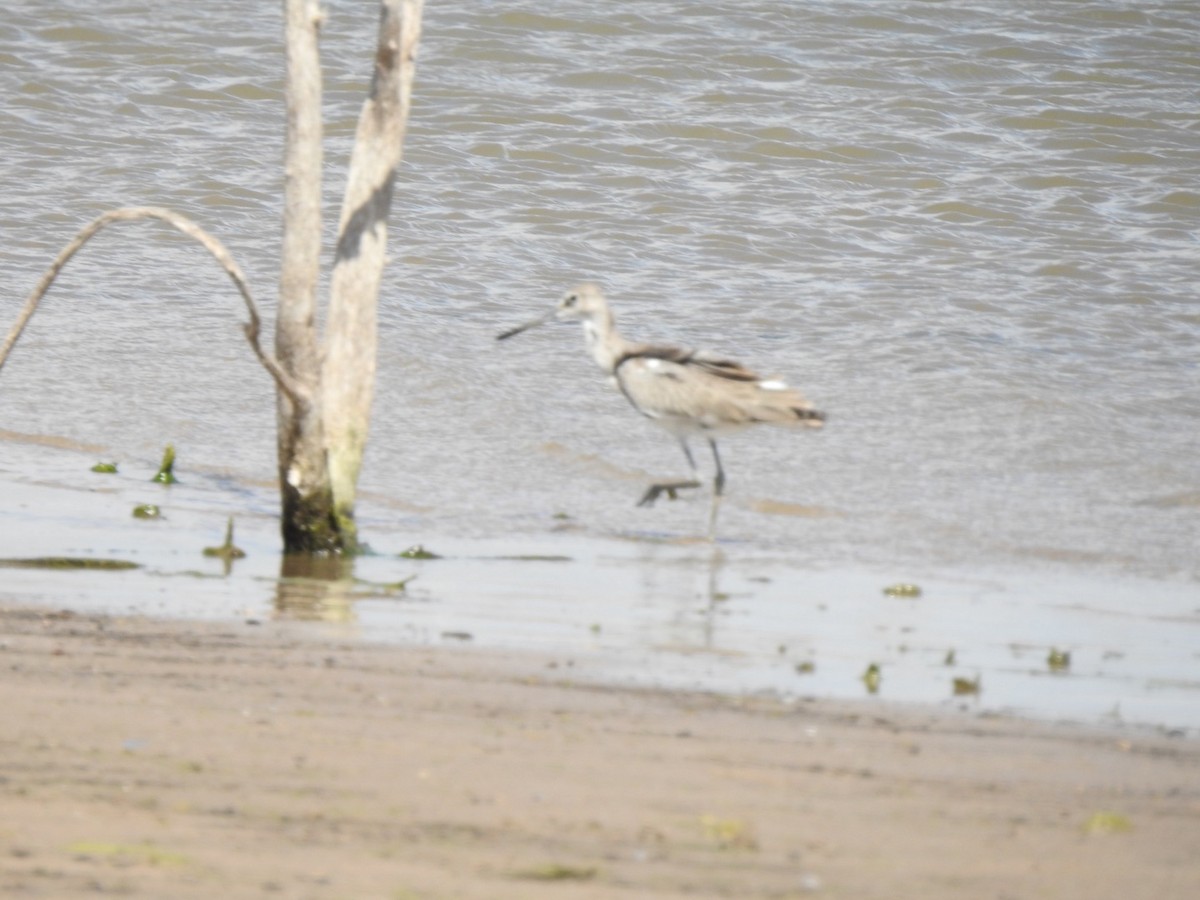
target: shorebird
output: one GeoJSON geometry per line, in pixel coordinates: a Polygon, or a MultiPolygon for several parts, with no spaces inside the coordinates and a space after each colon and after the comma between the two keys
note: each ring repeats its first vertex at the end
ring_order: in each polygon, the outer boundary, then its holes
{"type": "Polygon", "coordinates": [[[534,327],[556,320],[581,322],[588,351],[637,411],[661,426],[678,439],[692,474],[688,479],[651,484],[637,504],[650,507],[664,492],[673,498],[678,490],[701,487],[694,458],[687,442],[690,437],[705,437],[711,449],[715,465],[709,525],[709,539],[715,539],[717,512],[726,481],[715,437],[759,423],[820,428],[826,418],[798,391],[777,378],[763,378],[734,361],[678,347],[627,341],[619,332],[600,286],[585,282],[568,291],[553,309],[539,318],[498,335],[502,341],[534,327]]]}

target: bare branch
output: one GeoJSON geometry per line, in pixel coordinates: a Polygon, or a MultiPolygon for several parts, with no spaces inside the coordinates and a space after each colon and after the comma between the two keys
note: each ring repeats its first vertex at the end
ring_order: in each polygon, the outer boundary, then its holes
{"type": "Polygon", "coordinates": [[[106,212],[88,225],[58,254],[27,299],[23,308],[0,350],[1,369],[40,302],[69,260],[97,233],[113,222],[151,218],[165,222],[184,234],[200,242],[226,271],[244,300],[249,318],[243,329],[255,355],[275,380],[280,390],[287,394],[297,406],[308,406],[313,400],[279,365],[274,358],[264,352],[259,342],[260,318],[242,271],[222,243],[188,218],[169,209],[157,207],[127,207],[106,212]]]}

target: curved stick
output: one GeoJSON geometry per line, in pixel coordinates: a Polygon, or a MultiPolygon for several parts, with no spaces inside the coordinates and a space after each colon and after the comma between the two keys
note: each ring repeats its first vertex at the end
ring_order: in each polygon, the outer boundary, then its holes
{"type": "Polygon", "coordinates": [[[255,355],[274,379],[279,388],[299,407],[308,407],[312,401],[310,394],[281,368],[278,362],[263,350],[259,342],[260,318],[242,271],[222,243],[188,218],[169,209],[157,207],[126,207],[107,212],[82,229],[70,243],[58,254],[27,299],[22,310],[0,349],[0,368],[2,368],[10,353],[42,299],[66,264],[85,243],[110,223],[148,218],[158,219],[200,242],[213,256],[233,281],[245,303],[250,320],[242,327],[255,355]]]}

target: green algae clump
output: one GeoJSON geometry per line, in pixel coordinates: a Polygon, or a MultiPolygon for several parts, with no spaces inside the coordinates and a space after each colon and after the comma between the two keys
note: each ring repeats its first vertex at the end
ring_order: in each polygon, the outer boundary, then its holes
{"type": "Polygon", "coordinates": [[[177,480],[173,473],[173,468],[175,461],[175,450],[172,444],[167,444],[163,455],[162,462],[158,471],[151,481],[165,485],[177,484],[177,480]]]}
{"type": "Polygon", "coordinates": [[[227,521],[227,525],[224,542],[221,546],[203,548],[203,556],[220,558],[226,561],[243,558],[247,555],[242,549],[234,545],[233,541],[234,521],[231,515],[227,521]]]}

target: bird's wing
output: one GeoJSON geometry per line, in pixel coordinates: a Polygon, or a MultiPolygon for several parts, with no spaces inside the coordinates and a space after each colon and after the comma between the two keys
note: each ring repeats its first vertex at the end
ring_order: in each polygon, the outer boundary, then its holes
{"type": "Polygon", "coordinates": [[[822,418],[798,391],[777,380],[765,379],[735,362],[699,354],[679,348],[651,346],[635,348],[616,363],[614,374],[623,393],[638,410],[651,418],[667,420],[687,420],[704,429],[736,428],[758,422],[819,426],[822,418]]]}
{"type": "Polygon", "coordinates": [[[732,418],[742,420],[736,406],[706,383],[717,380],[702,370],[662,356],[630,356],[619,364],[615,373],[620,388],[632,405],[645,415],[665,423],[674,421],[699,427],[713,427],[732,418]]]}
{"type": "Polygon", "coordinates": [[[705,351],[695,351],[685,348],[668,345],[634,344],[617,361],[613,369],[619,368],[622,363],[630,358],[658,359],[700,369],[714,376],[734,381],[754,382],[762,380],[760,376],[735,361],[715,356],[705,351]]]}

